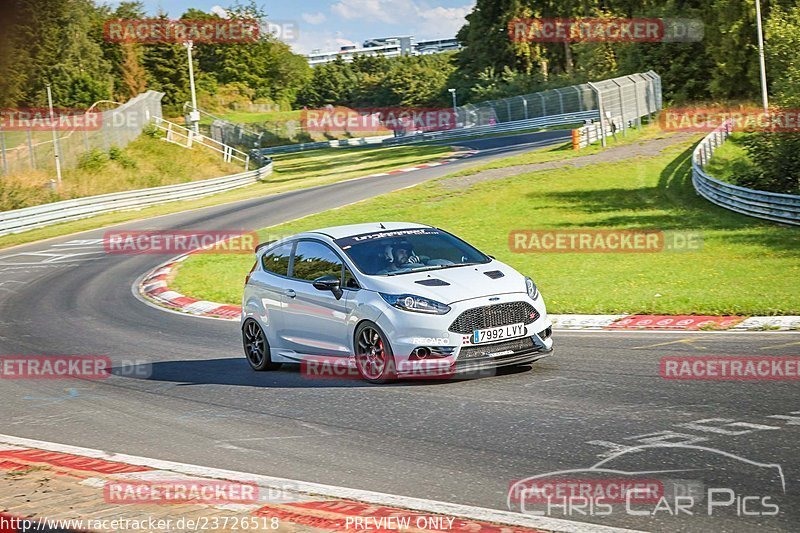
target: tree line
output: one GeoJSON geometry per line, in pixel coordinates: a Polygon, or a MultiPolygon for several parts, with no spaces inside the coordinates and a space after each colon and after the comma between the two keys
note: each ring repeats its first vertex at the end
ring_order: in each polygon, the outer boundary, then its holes
{"type": "MultiPolygon", "coordinates": [[[[464,48],[454,53],[392,58],[362,56],[349,63],[339,60],[311,69],[303,56],[293,53],[288,45],[267,34],[255,42],[195,45],[195,75],[200,107],[212,111],[238,104],[267,103],[283,109],[333,104],[355,107],[400,106],[450,106],[449,88],[456,89],[460,104],[521,94],[654,69],[661,76],[665,103],[678,105],[691,102],[737,103],[758,101],[760,91],[755,12],[752,0],[478,0],[457,36],[464,48]],[[703,38],[689,42],[531,42],[510,38],[509,23],[520,18],[688,18],[702,23],[703,38]]],[[[142,2],[124,1],[113,7],[90,0],[8,0],[0,17],[0,107],[45,106],[45,85],[51,85],[56,106],[84,108],[99,100],[124,101],[149,88],[163,92],[167,114],[179,114],[190,97],[186,49],[179,43],[144,44],[108,42],[104,37],[104,24],[111,19],[147,19],[142,2]]],[[[800,8],[796,0],[762,0],[770,93],[773,105],[800,109],[800,8]]],[[[785,192],[800,192],[800,134],[752,134],[743,141],[752,164],[740,179],[740,184],[785,192]]],[[[228,17],[265,20],[266,14],[253,0],[227,8],[228,17]]],[[[182,19],[215,19],[219,16],[191,8],[181,15],[182,19]]]]}
{"type": "MultiPolygon", "coordinates": [[[[666,102],[754,100],[759,96],[754,7],[751,0],[478,0],[457,36],[464,46],[460,52],[401,58],[358,57],[351,64],[340,60],[312,69],[284,43],[266,34],[255,43],[197,44],[195,48],[197,86],[202,102],[211,107],[232,102],[267,102],[287,108],[333,104],[354,106],[449,105],[449,88],[456,88],[460,104],[503,97],[653,69],[662,76],[666,102]],[[508,23],[519,18],[572,18],[601,17],[692,19],[702,22],[705,34],[697,42],[518,42],[509,37],[508,23]]],[[[0,23],[0,106],[43,105],[45,84],[52,84],[55,99],[61,107],[85,106],[102,99],[122,101],[147,88],[165,92],[165,105],[179,106],[190,99],[186,52],[181,44],[110,43],[103,38],[103,24],[111,18],[134,19],[147,17],[142,2],[124,1],[112,8],[89,0],[11,0],[0,23]]],[[[768,38],[767,49],[777,63],[770,70],[770,86],[791,85],[781,65],[795,60],[777,58],[784,34],[768,38]]],[[[763,0],[767,26],[794,21],[789,14],[797,0],[763,0]]],[[[265,19],[266,13],[253,0],[227,8],[230,17],[265,19]]],[[[218,16],[189,8],[181,19],[210,19],[218,16]]]]}
{"type": "MultiPolygon", "coordinates": [[[[144,44],[137,42],[109,42],[104,35],[104,25],[111,19],[149,19],[142,2],[126,1],[117,4],[115,8],[89,0],[11,0],[0,20],[0,107],[41,106],[46,105],[45,86],[51,85],[56,106],[84,108],[100,100],[124,101],[147,89],[165,92],[164,103],[168,111],[179,113],[183,104],[190,99],[187,51],[181,43],[144,44]]],[[[212,107],[219,101],[266,102],[289,108],[295,101],[298,91],[310,80],[311,70],[304,57],[292,52],[289,46],[268,34],[261,34],[256,42],[234,43],[194,44],[195,75],[198,94],[212,107]]],[[[229,18],[264,19],[266,14],[252,1],[247,5],[236,4],[227,9],[229,18]]],[[[179,18],[187,20],[219,19],[217,15],[190,8],[179,18]]],[[[166,13],[156,17],[166,19],[166,13]]]]}

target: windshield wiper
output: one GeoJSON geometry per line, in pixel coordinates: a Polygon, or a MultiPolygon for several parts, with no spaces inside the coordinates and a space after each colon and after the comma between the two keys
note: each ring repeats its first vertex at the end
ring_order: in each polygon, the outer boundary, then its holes
{"type": "Polygon", "coordinates": [[[457,263],[449,265],[438,265],[430,266],[422,268],[410,270],[402,272],[395,272],[387,273],[386,276],[391,276],[412,273],[423,272],[435,270],[445,269],[466,266],[481,264],[482,263],[472,262],[470,263],[457,263]]]}
{"type": "Polygon", "coordinates": [[[443,269],[459,267],[466,266],[471,266],[480,264],[482,263],[473,262],[469,262],[471,263],[464,263],[448,265],[441,265],[439,268],[443,269]]]}

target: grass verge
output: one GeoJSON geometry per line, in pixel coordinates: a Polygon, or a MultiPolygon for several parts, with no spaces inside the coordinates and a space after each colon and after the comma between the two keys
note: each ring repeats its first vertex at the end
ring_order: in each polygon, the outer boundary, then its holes
{"type": "Polygon", "coordinates": [[[734,184],[737,184],[737,176],[743,176],[748,174],[754,166],[746,151],[742,143],[747,133],[733,133],[726,141],[715,150],[713,155],[705,167],[705,171],[712,176],[723,181],[734,184]]]}
{"type": "MultiPolygon", "coordinates": [[[[275,171],[266,182],[195,200],[168,203],[139,210],[110,213],[86,219],[54,225],[17,234],[0,237],[0,249],[7,247],[125,222],[258,197],[309,187],[327,184],[442,158],[453,151],[449,146],[406,146],[393,148],[363,148],[318,150],[311,152],[275,156],[275,171]]],[[[235,168],[217,172],[213,177],[239,172],[235,168]]],[[[185,171],[190,172],[194,164],[190,162],[185,165],[185,171]]],[[[195,151],[186,151],[191,158],[195,151]]],[[[175,145],[175,150],[186,150],[175,145]]]]}
{"type": "Polygon", "coordinates": [[[532,164],[572,159],[600,153],[608,149],[642,143],[652,140],[665,138],[674,134],[670,132],[665,132],[656,125],[651,125],[638,129],[629,129],[624,136],[620,133],[607,139],[607,145],[604,149],[599,142],[578,150],[573,149],[571,140],[560,145],[541,150],[535,150],[519,155],[498,159],[484,165],[474,167],[461,171],[454,175],[463,176],[475,174],[485,170],[503,168],[512,166],[532,164]]]}
{"type": "MultiPolygon", "coordinates": [[[[263,230],[264,234],[291,233],[324,226],[380,220],[403,220],[437,225],[455,233],[536,280],[546,298],[550,313],[627,313],[775,315],[800,313],[800,296],[795,285],[800,273],[800,235],[796,230],[752,219],[714,206],[696,195],[690,180],[692,141],[683,141],[665,150],[658,157],[638,158],[577,168],[565,167],[482,182],[461,190],[444,186],[446,178],[263,230]],[[700,233],[703,249],[694,252],[632,253],[513,253],[508,246],[509,232],[516,229],[640,229],[673,230],[700,233]]],[[[251,256],[203,255],[189,258],[179,270],[172,287],[186,295],[221,302],[240,303],[243,279],[252,264],[251,256]]],[[[540,156],[529,154],[507,159],[505,166],[527,163],[540,156]]]]}
{"type": "Polygon", "coordinates": [[[243,170],[243,166],[224,162],[221,155],[203,147],[184,148],[145,133],[124,148],[112,147],[107,151],[96,149],[82,154],[76,167],[64,169],[62,173],[62,188],[56,192],[48,186],[55,175],[55,170],[31,170],[5,176],[0,182],[0,211],[10,210],[62,200],[101,194],[181,183],[232,174],[243,170]]]}

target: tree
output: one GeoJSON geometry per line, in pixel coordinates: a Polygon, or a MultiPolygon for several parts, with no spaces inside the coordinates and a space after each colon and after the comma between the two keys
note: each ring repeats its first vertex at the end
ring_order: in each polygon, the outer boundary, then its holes
{"type": "MultiPolygon", "coordinates": [[[[800,131],[791,132],[760,132],[745,136],[742,141],[753,164],[751,170],[737,179],[737,184],[757,189],[792,194],[800,194],[800,131]]],[[[800,6],[795,6],[789,10],[777,9],[772,12],[765,26],[768,56],[768,64],[772,73],[773,103],[776,107],[786,110],[796,110],[800,105],[800,57],[796,56],[800,45],[800,6]]]]}
{"type": "Polygon", "coordinates": [[[67,107],[85,107],[97,100],[109,98],[112,86],[111,65],[104,57],[97,38],[96,31],[100,24],[100,12],[90,0],[12,0],[10,16],[3,21],[14,25],[3,30],[2,55],[4,59],[0,60],[0,98],[7,104],[22,106],[41,106],[46,102],[45,87],[48,83],[52,85],[54,99],[57,105],[67,107]]]}

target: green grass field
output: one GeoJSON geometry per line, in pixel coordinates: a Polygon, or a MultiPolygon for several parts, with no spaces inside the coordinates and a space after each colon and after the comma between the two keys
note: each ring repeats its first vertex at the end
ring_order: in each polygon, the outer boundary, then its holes
{"type": "MultiPolygon", "coordinates": [[[[355,148],[315,150],[310,152],[280,155],[274,158],[274,173],[266,182],[196,200],[169,203],[139,210],[111,213],[87,219],[55,225],[18,234],[0,237],[0,249],[11,246],[138,219],[142,219],[181,211],[274,194],[301,188],[322,185],[407,166],[418,163],[442,158],[453,150],[446,146],[404,146],[389,148],[355,148]]],[[[196,150],[189,150],[157,140],[150,139],[147,143],[157,143],[153,149],[162,150],[166,156],[146,164],[177,172],[173,178],[183,180],[216,177],[240,171],[239,167],[219,161],[219,166],[211,173],[203,163],[207,160],[196,150]]],[[[122,179],[128,175],[123,173],[115,179],[122,179]]],[[[115,170],[115,166],[109,166],[108,171],[115,170]]],[[[137,168],[145,167],[143,162],[137,168]]]]}
{"type": "MultiPolygon", "coordinates": [[[[452,188],[443,179],[264,230],[263,234],[284,234],[325,226],[359,222],[398,220],[433,224],[453,232],[524,273],[533,276],[545,296],[550,313],[800,314],[800,295],[796,280],[800,278],[800,231],[756,220],[713,206],[695,194],[689,175],[692,140],[673,145],[657,157],[632,159],[577,168],[566,167],[477,183],[466,189],[452,188]],[[698,232],[703,238],[702,250],[692,252],[622,253],[514,253],[508,245],[509,232],[516,229],[647,229],[698,232]]],[[[172,286],[181,293],[220,302],[240,302],[243,279],[252,264],[252,256],[204,255],[191,257],[181,267],[172,286]]],[[[505,167],[518,162],[529,162],[533,154],[505,160],[505,167]]]]}
{"type": "Polygon", "coordinates": [[[705,168],[710,175],[718,179],[731,183],[736,183],[735,175],[744,175],[752,168],[753,164],[744,148],[742,144],[742,139],[748,134],[744,133],[733,133],[726,142],[717,148],[705,168]]]}
{"type": "Polygon", "coordinates": [[[235,111],[223,113],[220,117],[231,122],[243,124],[261,123],[269,121],[277,121],[300,120],[302,114],[302,110],[292,110],[288,111],[255,112],[235,111]]]}

